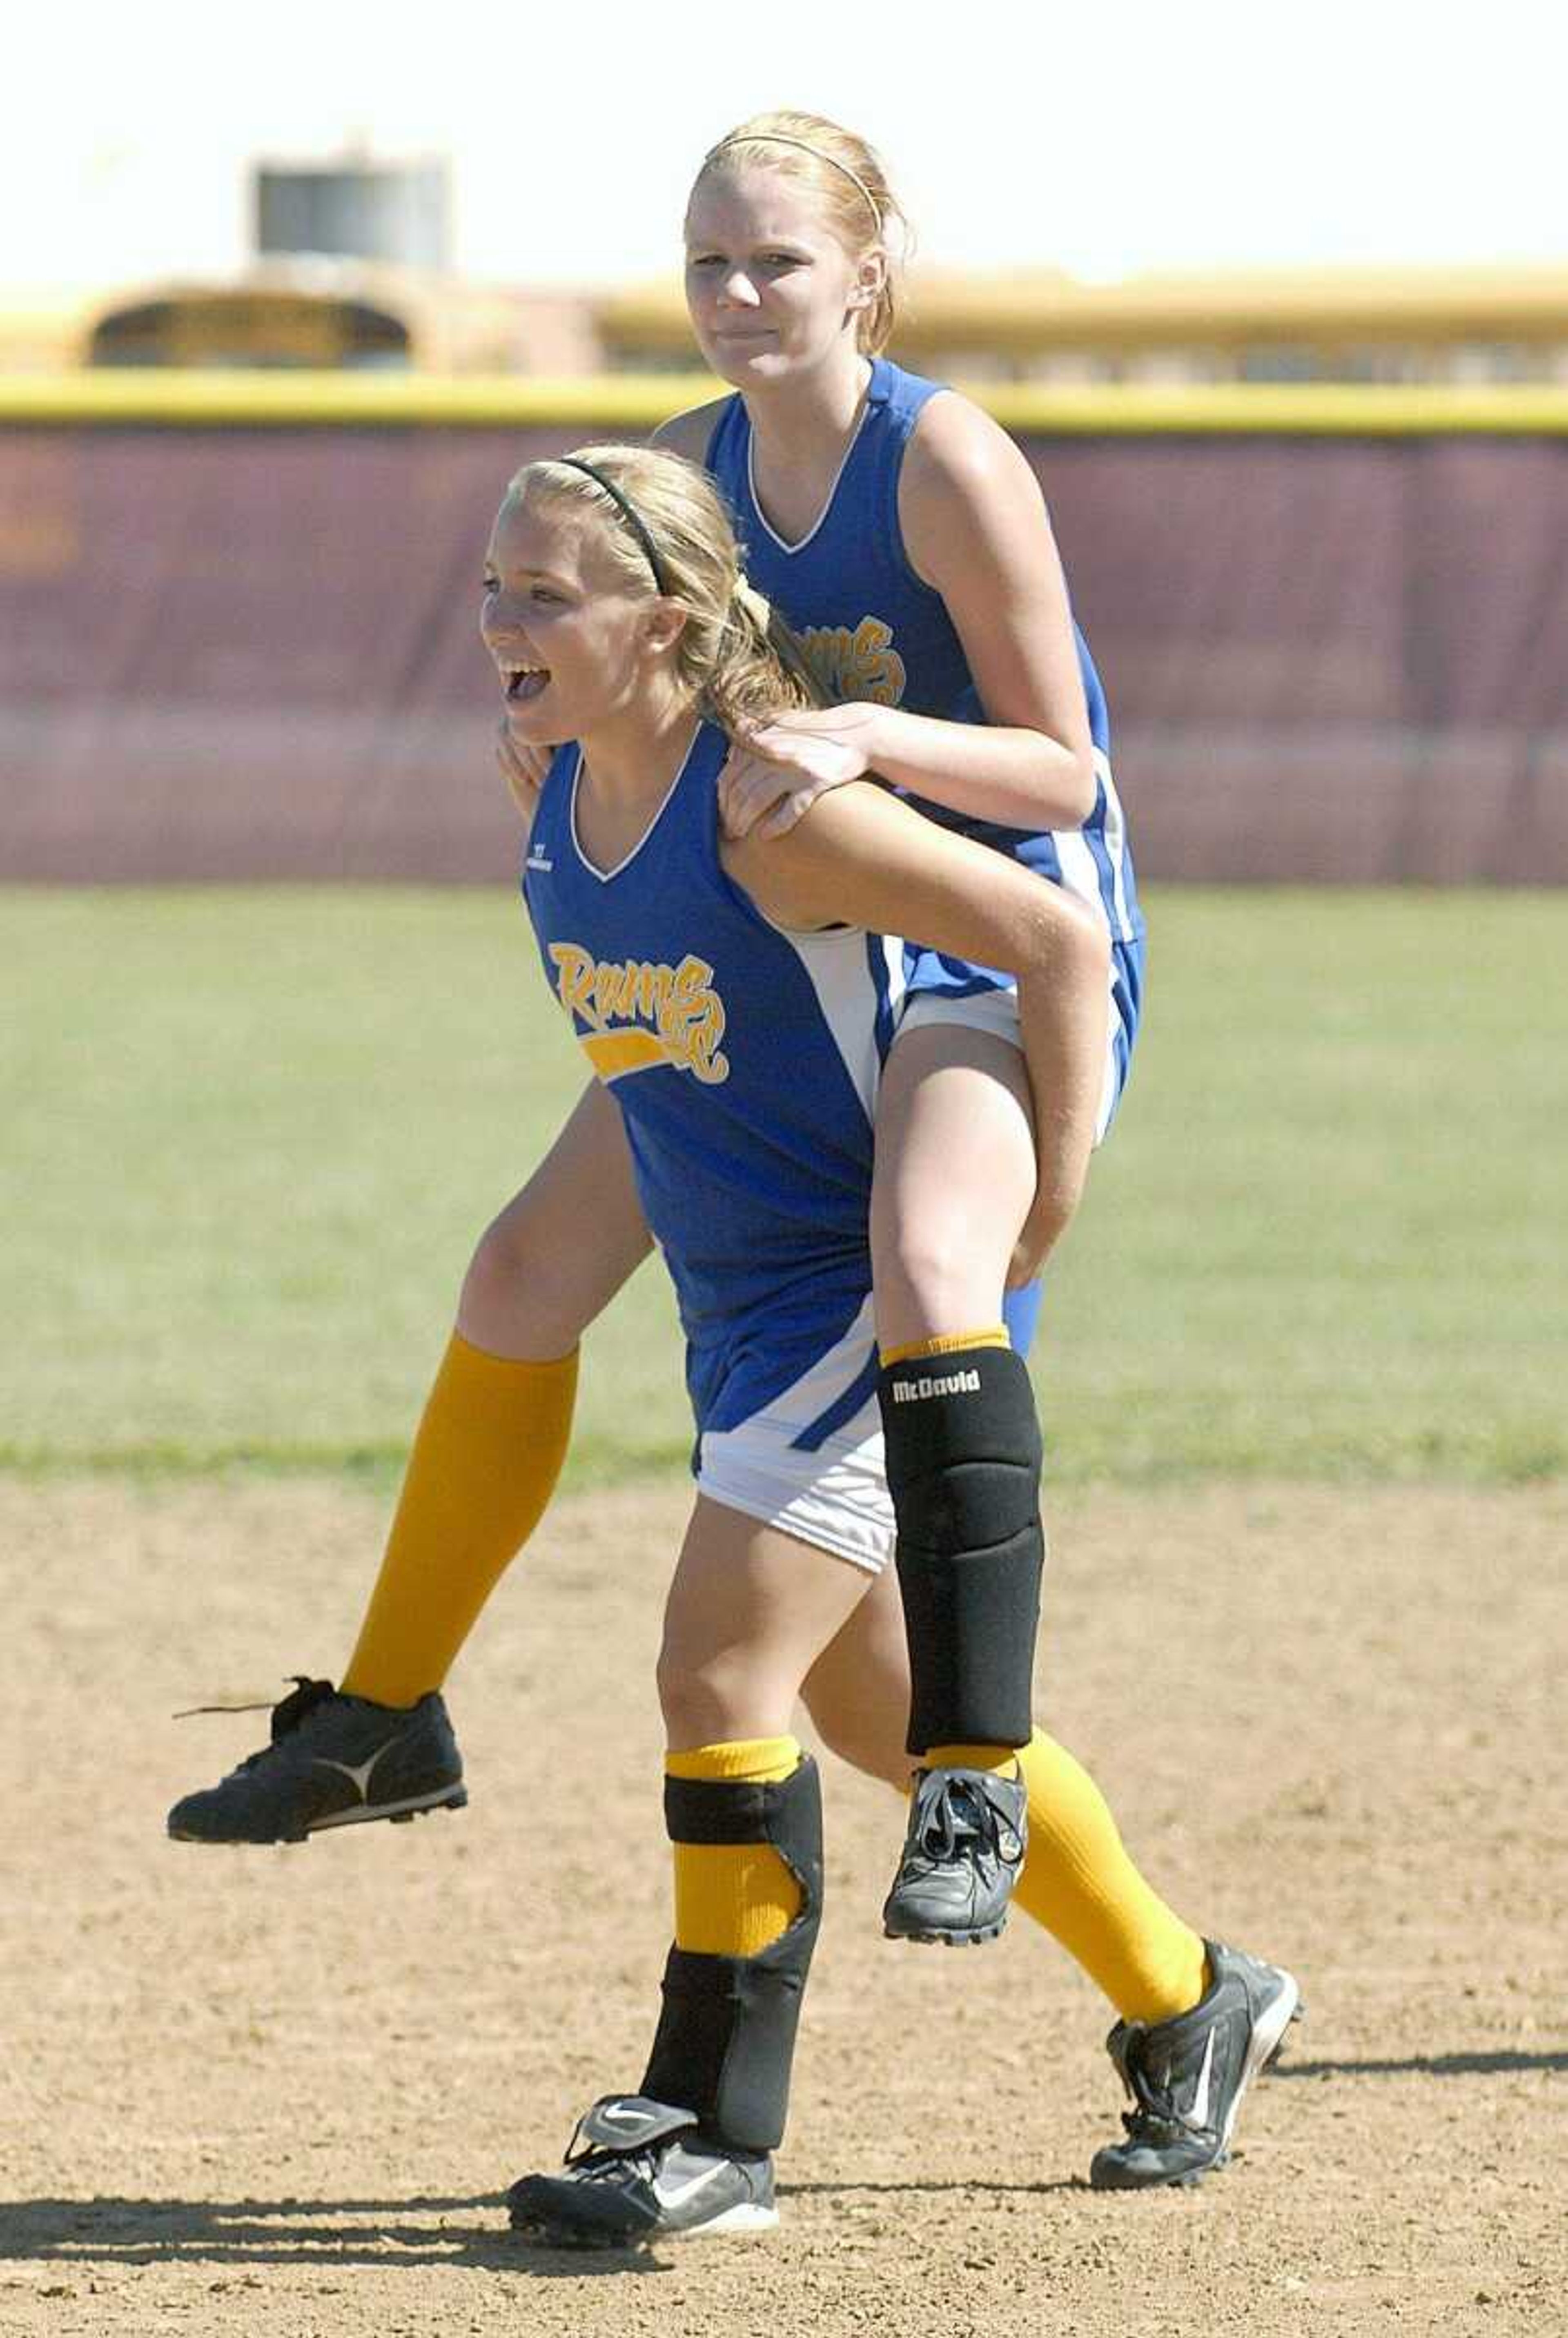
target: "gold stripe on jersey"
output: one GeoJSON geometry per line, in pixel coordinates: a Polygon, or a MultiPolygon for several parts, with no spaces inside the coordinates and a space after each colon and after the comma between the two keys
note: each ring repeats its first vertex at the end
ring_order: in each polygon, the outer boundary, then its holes
{"type": "Polygon", "coordinates": [[[579,1034],[580,1042],[600,1080],[609,1083],[622,1076],[671,1061],[669,1051],[653,1033],[641,1029],[629,1030],[602,1035],[579,1034]]]}

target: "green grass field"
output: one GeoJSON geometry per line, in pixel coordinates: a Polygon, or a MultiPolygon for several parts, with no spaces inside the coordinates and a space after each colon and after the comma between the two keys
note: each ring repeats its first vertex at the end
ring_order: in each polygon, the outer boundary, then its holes
{"type": "MultiPolygon", "coordinates": [[[[442,1343],[472,1239],[534,1161],[583,1077],[509,893],[201,889],[0,893],[8,1009],[0,1034],[0,1190],[5,1233],[0,1265],[0,1467],[202,1472],[226,1467],[395,1471],[442,1343]]],[[[1568,897],[1181,890],[1154,896],[1149,1010],[1127,1105],[1053,1278],[1034,1365],[1058,1478],[1158,1482],[1206,1475],[1524,1480],[1568,1472],[1568,897]]],[[[645,1268],[591,1340],[573,1471],[578,1485],[682,1466],[690,1445],[672,1315],[657,1265],[645,1268]]]]}

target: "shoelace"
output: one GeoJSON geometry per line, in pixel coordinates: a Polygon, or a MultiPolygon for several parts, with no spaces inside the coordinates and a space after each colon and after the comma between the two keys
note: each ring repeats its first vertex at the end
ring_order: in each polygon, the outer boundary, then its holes
{"type": "Polygon", "coordinates": [[[1160,2143],[1177,2141],[1198,2131],[1179,2111],[1169,2091],[1157,2090],[1140,2060],[1134,2060],[1130,2050],[1120,2062],[1122,2078],[1134,2098],[1135,2108],[1122,2114],[1122,2123],[1130,2137],[1135,2140],[1160,2143]]]}
{"type": "Polygon", "coordinates": [[[209,1704],[180,1711],[172,1717],[180,1719],[215,1714],[240,1714],[270,1710],[271,1718],[269,1744],[240,1761],[234,1774],[252,1769],[278,1743],[299,1729],[312,1712],[337,1694],[331,1682],[298,1675],[287,1676],[296,1684],[289,1695],[271,1705],[266,1700],[209,1704]]]}
{"type": "Polygon", "coordinates": [[[1137,2109],[1122,2113],[1122,2122],[1130,2138],[1135,2141],[1160,2144],[1176,2142],[1196,2132],[1190,2123],[1182,2119],[1173,2109],[1159,2110],[1141,2105],[1137,2109]]]}
{"type": "Polygon", "coordinates": [[[564,2165],[575,2175],[618,2185],[623,2189],[641,2180],[652,2189],[656,2180],[662,2142],[622,2151],[602,2146],[593,2146],[573,2153],[569,2146],[564,2156],[564,2165]]]}
{"type": "Polygon", "coordinates": [[[923,1853],[944,1862],[951,1859],[962,1840],[980,1839],[1005,1866],[1017,1866],[1024,1852],[1014,1835],[1014,1849],[1004,1851],[1001,1842],[1002,1816],[985,1793],[967,1781],[944,1781],[924,1817],[917,1840],[923,1853]]]}

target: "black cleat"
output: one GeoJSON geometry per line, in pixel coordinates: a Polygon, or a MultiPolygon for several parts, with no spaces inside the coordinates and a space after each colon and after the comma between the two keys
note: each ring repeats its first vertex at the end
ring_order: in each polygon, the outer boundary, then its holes
{"type": "Polygon", "coordinates": [[[339,1694],[328,1683],[296,1676],[297,1687],[272,1710],[270,1744],[241,1763],[216,1786],[181,1798],[168,1813],[167,1832],[175,1840],[227,1843],[299,1842],[318,1831],[383,1819],[400,1821],[431,1810],[466,1805],[461,1758],[442,1697],[433,1691],[410,1708],[394,1708],[339,1694]]]}
{"type": "Polygon", "coordinates": [[[1089,2178],[1094,2189],[1132,2189],[1196,2183],[1208,2170],[1224,2166],[1241,2101],[1252,2079],[1279,2056],[1286,2030],[1299,2012],[1298,1986],[1290,1973],[1220,1944],[1206,1941],[1210,1981],[1204,1996],[1191,2010],[1158,2024],[1118,2021],[1106,2046],[1135,2107],[1123,2115],[1126,2139],[1097,2152],[1089,2178]]]}
{"type": "Polygon", "coordinates": [[[924,1942],[974,1943],[995,1938],[1004,1928],[1008,1901],[1023,1862],[1027,1839],[1027,1793],[1021,1771],[1012,1778],[968,1768],[934,1768],[916,1771],[902,1862],[883,1911],[885,1937],[924,1942]]]}
{"type": "Polygon", "coordinates": [[[770,2156],[739,2152],[701,2137],[695,2112],[639,2097],[607,2097],[596,2102],[577,2125],[560,2176],[525,2176],[507,2193],[511,2225],[521,2237],[538,2245],[575,2249],[623,2249],[705,2235],[753,2235],[773,2230],[778,2223],[770,2156]]]}

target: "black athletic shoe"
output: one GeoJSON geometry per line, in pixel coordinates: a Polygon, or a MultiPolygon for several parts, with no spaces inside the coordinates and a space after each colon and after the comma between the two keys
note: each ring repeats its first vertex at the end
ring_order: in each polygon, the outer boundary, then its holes
{"type": "Polygon", "coordinates": [[[695,2112],[639,2097],[607,2097],[596,2102],[577,2125],[560,2175],[524,2176],[507,2193],[511,2225],[526,2241],[558,2248],[625,2248],[704,2235],[752,2235],[772,2230],[778,2223],[770,2156],[740,2153],[701,2137],[695,2112]]]}
{"type": "Polygon", "coordinates": [[[271,1711],[271,1741],[212,1788],[185,1796],[168,1813],[168,1833],[176,1840],[228,1843],[299,1842],[319,1830],[383,1819],[403,1821],[427,1811],[466,1805],[462,1762],[442,1698],[434,1691],[406,1710],[338,1694],[329,1683],[296,1676],[297,1688],[271,1711]]]}
{"type": "Polygon", "coordinates": [[[1188,2012],[1155,2025],[1118,2021],[1106,2046],[1135,2107],[1123,2115],[1126,2140],[1100,2149],[1091,2166],[1093,2187],[1130,2189],[1196,2183],[1208,2170],[1225,2166],[1239,2109],[1250,2081],[1278,2055],[1286,2029],[1300,2012],[1298,1983],[1289,1972],[1217,1943],[1206,1942],[1210,1983],[1199,2004],[1188,2012]]]}
{"type": "Polygon", "coordinates": [[[1021,1772],[1014,1779],[968,1768],[936,1768],[916,1771],[902,1862],[883,1911],[885,1937],[925,1942],[971,1943],[994,1939],[1004,1928],[1008,1901],[1023,1862],[1027,1839],[1026,1789],[1021,1772]]]}

